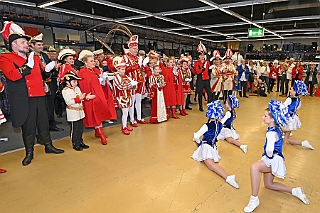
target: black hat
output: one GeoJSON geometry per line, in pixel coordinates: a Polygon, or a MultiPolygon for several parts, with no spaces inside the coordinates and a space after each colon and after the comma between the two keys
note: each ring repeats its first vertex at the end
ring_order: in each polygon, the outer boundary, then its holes
{"type": "Polygon", "coordinates": [[[64,78],[65,81],[77,80],[81,80],[84,78],[79,78],[76,74],[70,73],[69,73],[65,75],[64,78]]]}

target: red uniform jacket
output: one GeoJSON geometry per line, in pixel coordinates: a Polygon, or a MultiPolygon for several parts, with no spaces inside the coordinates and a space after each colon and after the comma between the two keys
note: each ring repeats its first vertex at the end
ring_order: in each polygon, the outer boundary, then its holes
{"type": "Polygon", "coordinates": [[[195,74],[197,74],[197,77],[198,79],[201,73],[202,80],[209,80],[209,72],[210,62],[206,60],[203,61],[205,62],[201,62],[201,60],[197,60],[194,65],[195,70],[195,74]]]}
{"type": "Polygon", "coordinates": [[[27,59],[20,56],[14,52],[9,53],[4,53],[0,55],[0,69],[4,74],[7,79],[9,97],[9,101],[11,110],[12,123],[13,127],[21,127],[24,123],[28,115],[28,97],[38,97],[45,96],[44,86],[43,79],[50,77],[50,73],[45,72],[43,65],[39,57],[37,56],[34,57],[34,67],[31,69],[26,66],[27,59]]]}
{"type": "Polygon", "coordinates": [[[83,121],[85,127],[88,128],[98,126],[105,120],[110,120],[110,114],[108,111],[108,105],[105,94],[98,78],[99,76],[100,70],[97,69],[81,68],[77,76],[84,79],[79,81],[79,86],[82,92],[87,94],[92,93],[90,94],[97,96],[93,99],[88,101],[83,102],[85,114],[85,117],[83,121]]]}

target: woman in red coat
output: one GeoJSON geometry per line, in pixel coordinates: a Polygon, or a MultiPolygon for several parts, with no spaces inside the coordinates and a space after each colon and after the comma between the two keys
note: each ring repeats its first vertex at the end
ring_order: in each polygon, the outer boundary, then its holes
{"type": "Polygon", "coordinates": [[[302,76],[304,68],[301,64],[301,63],[302,62],[298,61],[295,66],[292,70],[292,86],[294,85],[294,81],[297,80],[302,80],[302,76]]]}
{"type": "Polygon", "coordinates": [[[110,114],[108,111],[108,103],[104,92],[100,84],[99,77],[101,73],[99,69],[95,68],[95,64],[94,57],[90,56],[86,56],[82,59],[85,65],[78,73],[78,77],[83,78],[83,80],[79,82],[79,86],[82,92],[87,94],[91,94],[96,96],[96,98],[92,100],[83,102],[85,114],[85,117],[83,121],[85,128],[90,128],[95,127],[95,137],[100,137],[102,145],[106,145],[107,143],[106,136],[104,135],[102,127],[102,122],[106,120],[110,120],[110,114]]]}
{"type": "Polygon", "coordinates": [[[176,93],[175,84],[176,84],[175,80],[175,76],[173,71],[175,64],[175,60],[174,58],[170,58],[167,63],[167,67],[161,67],[162,69],[162,74],[164,77],[164,81],[166,82],[166,86],[163,89],[167,115],[168,120],[170,116],[170,107],[172,110],[172,118],[179,119],[179,118],[176,114],[177,97],[176,93]]]}

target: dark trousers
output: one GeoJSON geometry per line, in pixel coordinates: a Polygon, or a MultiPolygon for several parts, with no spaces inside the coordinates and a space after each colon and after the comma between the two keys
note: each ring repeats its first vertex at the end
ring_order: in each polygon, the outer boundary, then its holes
{"type": "Polygon", "coordinates": [[[82,141],[83,140],[82,137],[84,130],[83,119],[81,119],[77,121],[70,122],[71,129],[70,130],[70,136],[73,147],[75,145],[79,145],[82,141]]]}
{"type": "Polygon", "coordinates": [[[275,79],[271,78],[269,78],[269,91],[273,92],[274,83],[275,79]]]}
{"type": "Polygon", "coordinates": [[[267,91],[269,92],[270,91],[269,82],[269,78],[266,76],[260,76],[260,79],[265,82],[265,83],[267,87],[267,91]]]}
{"type": "Polygon", "coordinates": [[[286,75],[283,75],[282,78],[281,87],[282,95],[286,94],[287,96],[289,89],[289,79],[287,79],[286,75]]]}
{"type": "Polygon", "coordinates": [[[205,89],[208,96],[208,102],[209,104],[212,100],[212,94],[210,86],[210,84],[209,80],[204,80],[201,79],[197,80],[196,86],[196,90],[198,95],[198,100],[199,106],[202,106],[202,97],[203,89],[205,89]]]}
{"type": "Polygon", "coordinates": [[[313,85],[312,81],[307,81],[307,86],[309,90],[311,96],[313,93],[314,83],[313,85]]]}
{"type": "Polygon", "coordinates": [[[247,81],[240,81],[241,87],[241,91],[242,93],[240,95],[241,98],[243,94],[243,98],[244,97],[248,96],[246,95],[247,91],[247,87],[248,83],[247,81]]]}
{"type": "Polygon", "coordinates": [[[54,118],[55,102],[55,94],[53,95],[46,95],[46,99],[48,115],[49,123],[50,128],[55,128],[56,126],[54,118]]]}
{"type": "Polygon", "coordinates": [[[282,76],[278,76],[277,79],[277,90],[275,91],[280,92],[282,92],[282,89],[280,85],[282,84],[282,76]]]}
{"type": "Polygon", "coordinates": [[[28,114],[27,118],[25,122],[22,126],[22,132],[23,138],[25,138],[29,136],[31,136],[35,137],[36,132],[36,128],[37,128],[39,133],[45,132],[49,132],[49,126],[48,115],[46,107],[46,97],[44,96],[42,97],[36,97],[28,98],[28,114]]]}

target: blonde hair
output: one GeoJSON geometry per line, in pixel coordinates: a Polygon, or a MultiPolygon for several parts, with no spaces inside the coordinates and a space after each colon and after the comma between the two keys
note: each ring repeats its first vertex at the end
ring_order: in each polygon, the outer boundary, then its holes
{"type": "Polygon", "coordinates": [[[86,55],[82,58],[82,62],[87,62],[89,60],[87,59],[91,57],[94,58],[94,57],[90,55],[86,55]]]}

